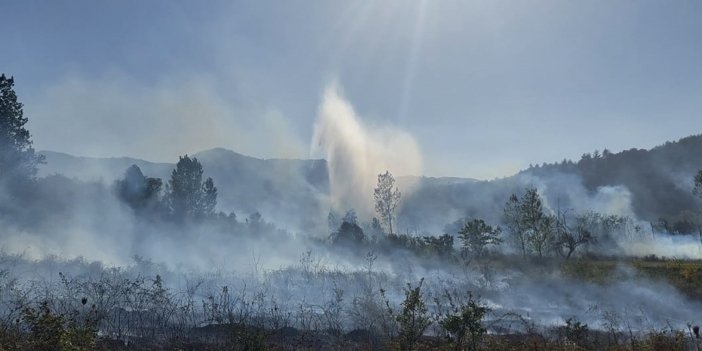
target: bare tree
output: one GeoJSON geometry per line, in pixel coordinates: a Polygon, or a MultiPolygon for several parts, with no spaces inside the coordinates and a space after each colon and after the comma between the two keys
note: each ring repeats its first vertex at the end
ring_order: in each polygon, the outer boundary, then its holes
{"type": "Polygon", "coordinates": [[[557,252],[562,255],[565,259],[569,259],[578,247],[595,242],[596,238],[592,233],[591,229],[592,217],[591,213],[582,214],[576,216],[574,226],[569,225],[568,220],[568,211],[559,212],[556,217],[555,222],[556,230],[557,234],[555,247],[557,252]]]}

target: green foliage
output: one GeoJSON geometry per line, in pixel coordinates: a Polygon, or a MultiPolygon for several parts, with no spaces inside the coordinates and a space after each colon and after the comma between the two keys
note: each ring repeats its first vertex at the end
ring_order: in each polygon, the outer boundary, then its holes
{"type": "Polygon", "coordinates": [[[203,171],[201,163],[195,158],[190,158],[185,154],[179,161],[173,171],[167,187],[167,200],[171,214],[176,220],[195,219],[200,220],[206,217],[213,215],[217,199],[217,190],[212,179],[208,178],[204,183],[202,180],[203,171]]]}
{"type": "Polygon", "coordinates": [[[383,242],[386,250],[406,249],[419,257],[430,259],[435,258],[446,258],[453,257],[454,249],[454,237],[450,235],[446,234],[439,236],[429,236],[417,237],[404,234],[387,234],[384,238],[383,242]]]}
{"type": "Polygon", "coordinates": [[[451,256],[454,251],[454,240],[453,236],[446,234],[439,236],[424,236],[418,242],[418,244],[415,250],[418,254],[429,257],[439,257],[443,258],[451,256]]]}
{"type": "Polygon", "coordinates": [[[214,214],[217,201],[217,194],[218,190],[215,186],[212,178],[208,177],[203,185],[203,196],[201,204],[201,210],[203,215],[210,215],[214,214]]]}
{"type": "Polygon", "coordinates": [[[504,210],[504,216],[509,232],[511,241],[519,251],[520,249],[525,259],[528,252],[535,252],[540,259],[545,255],[553,248],[556,238],[554,227],[555,223],[555,219],[545,213],[541,200],[536,188],[527,188],[525,194],[520,198],[513,194],[507,203],[504,210]]]}
{"type": "Polygon", "coordinates": [[[575,344],[579,346],[585,347],[587,340],[589,329],[587,324],[583,324],[578,320],[574,317],[566,319],[566,324],[564,328],[565,335],[566,339],[575,344]]]}
{"type": "MultiPolygon", "coordinates": [[[[5,350],[69,351],[83,351],[94,350],[96,346],[97,331],[95,327],[96,319],[95,307],[93,306],[84,317],[82,321],[78,318],[80,314],[77,310],[68,316],[54,314],[50,309],[48,301],[44,301],[37,308],[29,307],[22,308],[21,317],[13,328],[4,328],[2,335],[0,349],[5,350]]],[[[83,299],[84,306],[88,300],[83,299]]]]}
{"type": "MultiPolygon", "coordinates": [[[[421,289],[424,282],[424,278],[422,278],[417,286],[413,287],[409,282],[404,290],[405,298],[401,305],[401,310],[397,313],[391,308],[388,300],[386,299],[386,305],[388,313],[399,324],[399,333],[398,337],[400,350],[413,350],[417,343],[431,323],[431,319],[428,310],[424,301],[421,289]]],[[[385,292],[381,289],[381,295],[385,298],[385,292]]]]}
{"type": "Polygon", "coordinates": [[[117,180],[115,185],[118,197],[133,209],[138,212],[149,210],[155,211],[159,204],[159,196],[162,186],[162,180],[158,178],[145,177],[138,166],[132,164],[125,172],[124,179],[117,180]]]}
{"type": "Polygon", "coordinates": [[[694,177],[694,185],[693,194],[702,197],[702,170],[700,170],[694,177]]]}
{"type": "Polygon", "coordinates": [[[480,340],[487,331],[482,321],[485,316],[491,310],[480,302],[480,296],[474,299],[472,293],[468,291],[468,297],[466,302],[462,303],[457,303],[447,289],[444,294],[448,302],[448,308],[443,311],[441,302],[437,297],[435,301],[440,310],[438,317],[438,323],[446,332],[447,341],[452,344],[456,350],[464,349],[466,341],[470,341],[470,350],[477,350],[478,344],[480,340]]]}
{"type": "Polygon", "coordinates": [[[7,78],[3,73],[0,77],[0,182],[6,182],[15,186],[25,184],[36,176],[38,165],[44,163],[44,156],[36,155],[32,145],[31,136],[28,130],[24,127],[28,120],[23,114],[23,104],[18,102],[16,93],[13,88],[14,84],[14,77],[7,78]]]}
{"type": "Polygon", "coordinates": [[[347,222],[353,224],[359,224],[357,214],[354,209],[349,209],[341,218],[337,213],[330,211],[327,217],[327,222],[329,230],[333,233],[344,223],[342,222],[347,222]]]}
{"type": "Polygon", "coordinates": [[[365,236],[363,231],[357,224],[345,221],[343,221],[339,228],[336,232],[331,235],[331,240],[333,244],[338,245],[359,245],[363,243],[365,236]]]}
{"type": "Polygon", "coordinates": [[[388,170],[383,174],[378,174],[378,184],[374,191],[374,195],[375,209],[380,215],[383,220],[389,227],[389,234],[393,234],[393,224],[395,213],[401,198],[401,194],[398,189],[394,187],[395,180],[388,170]]]}
{"type": "Polygon", "coordinates": [[[462,249],[463,252],[473,254],[479,257],[483,255],[489,245],[498,246],[504,241],[499,237],[502,230],[499,226],[494,228],[481,219],[475,219],[465,224],[465,225],[458,233],[463,245],[462,249]]]}

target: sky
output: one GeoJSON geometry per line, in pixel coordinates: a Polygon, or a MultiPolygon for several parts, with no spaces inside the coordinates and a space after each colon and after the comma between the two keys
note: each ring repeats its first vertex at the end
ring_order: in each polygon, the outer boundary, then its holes
{"type": "Polygon", "coordinates": [[[0,73],[15,77],[15,89],[24,107],[35,148],[83,156],[112,157],[130,156],[158,162],[176,162],[179,155],[221,147],[259,158],[315,157],[310,146],[325,91],[334,84],[367,128],[391,128],[413,137],[422,154],[422,175],[468,177],[483,179],[508,176],[532,164],[580,158],[583,153],[607,148],[614,152],[635,148],[648,148],[702,131],[702,1],[597,0],[587,1],[354,0],[234,1],[131,0],[115,1],[67,0],[0,1],[0,34],[0,73]]]}

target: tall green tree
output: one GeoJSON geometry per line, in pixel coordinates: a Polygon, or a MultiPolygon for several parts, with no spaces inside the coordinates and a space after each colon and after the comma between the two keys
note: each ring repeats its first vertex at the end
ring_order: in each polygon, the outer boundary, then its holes
{"type": "Polygon", "coordinates": [[[38,165],[45,163],[43,156],[36,154],[32,146],[31,136],[28,130],[24,127],[28,120],[23,114],[23,104],[18,101],[17,96],[13,88],[14,84],[14,77],[7,78],[3,73],[0,77],[0,181],[14,186],[23,185],[32,180],[36,175],[38,165]]]}
{"type": "Polygon", "coordinates": [[[400,202],[401,197],[401,193],[395,186],[395,179],[389,171],[387,171],[383,174],[378,174],[378,184],[374,191],[375,209],[380,215],[382,219],[387,225],[389,229],[389,234],[393,235],[393,225],[395,212],[400,202]]]}
{"type": "Polygon", "coordinates": [[[167,186],[167,202],[171,214],[176,220],[195,219],[201,219],[208,216],[213,215],[217,200],[217,190],[211,177],[202,182],[203,170],[201,163],[195,158],[191,158],[186,155],[181,157],[172,174],[167,186]]]}
{"type": "Polygon", "coordinates": [[[478,344],[480,340],[487,331],[487,329],[483,323],[483,319],[492,310],[481,302],[479,296],[474,298],[472,292],[467,292],[467,299],[461,298],[461,294],[454,292],[454,296],[446,289],[444,296],[448,306],[444,307],[444,303],[437,297],[434,300],[439,312],[437,316],[438,323],[445,331],[447,340],[454,345],[454,350],[465,350],[466,346],[470,346],[468,350],[478,350],[478,344]],[[469,345],[465,345],[468,340],[469,345]]]}
{"type": "Polygon", "coordinates": [[[541,258],[550,250],[552,249],[556,239],[554,228],[555,222],[555,218],[546,213],[539,195],[535,188],[529,188],[526,192],[521,201],[521,205],[522,219],[525,226],[527,237],[527,242],[530,248],[541,258]]]}
{"type": "Polygon", "coordinates": [[[381,295],[385,301],[388,313],[398,324],[399,328],[399,334],[398,336],[400,349],[410,351],[414,349],[417,343],[431,323],[431,317],[423,297],[421,289],[425,278],[421,278],[418,285],[413,287],[409,282],[404,290],[405,297],[404,301],[400,304],[400,308],[396,311],[391,308],[389,300],[385,296],[385,291],[381,289],[381,295]]]}

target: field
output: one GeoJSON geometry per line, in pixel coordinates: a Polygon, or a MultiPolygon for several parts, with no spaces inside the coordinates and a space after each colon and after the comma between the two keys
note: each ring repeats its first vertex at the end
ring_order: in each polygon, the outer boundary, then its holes
{"type": "Polygon", "coordinates": [[[702,261],[653,257],[619,258],[592,255],[566,260],[531,260],[526,264],[522,257],[495,253],[468,261],[454,255],[440,260],[421,258],[409,253],[386,259],[377,252],[358,257],[346,256],[346,265],[334,264],[329,257],[309,251],[302,254],[298,263],[276,270],[251,269],[246,271],[196,273],[177,272],[142,258],[127,268],[108,267],[81,259],[63,260],[56,257],[30,261],[19,255],[3,255],[1,350],[7,350],[416,350],[696,350],[700,346],[694,327],[702,296],[702,261]]]}

